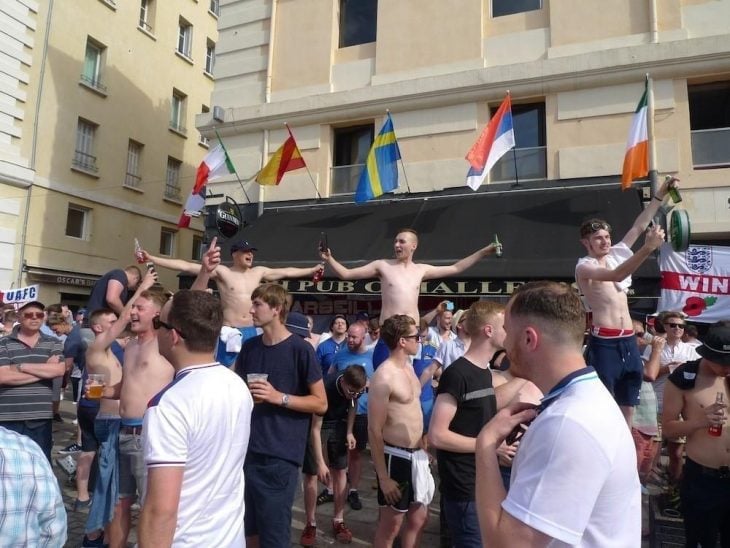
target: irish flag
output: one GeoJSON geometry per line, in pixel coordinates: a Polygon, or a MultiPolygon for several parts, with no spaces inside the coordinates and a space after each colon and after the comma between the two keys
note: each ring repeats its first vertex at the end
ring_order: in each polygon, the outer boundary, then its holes
{"type": "Polygon", "coordinates": [[[220,143],[212,148],[204,158],[197,170],[195,184],[190,195],[187,200],[185,206],[178,223],[178,227],[183,228],[188,228],[192,216],[198,216],[205,204],[206,186],[208,181],[231,173],[235,173],[235,169],[223,145],[220,143]]]}
{"type": "Polygon", "coordinates": [[[289,127],[286,128],[289,132],[289,136],[282,145],[274,154],[266,165],[260,171],[255,180],[262,185],[278,185],[286,172],[301,168],[306,166],[303,158],[289,127]]]}
{"type": "Polygon", "coordinates": [[[647,115],[648,79],[647,79],[644,92],[634,114],[628,138],[623,166],[621,186],[625,190],[630,188],[633,180],[648,176],[648,146],[647,115]]]}

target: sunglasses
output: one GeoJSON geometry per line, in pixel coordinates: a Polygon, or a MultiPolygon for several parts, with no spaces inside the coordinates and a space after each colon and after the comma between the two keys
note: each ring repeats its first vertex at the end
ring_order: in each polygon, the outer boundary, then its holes
{"type": "Polygon", "coordinates": [[[23,313],[23,318],[28,319],[43,319],[44,317],[44,313],[42,312],[25,312],[27,313],[23,313]]]}
{"type": "Polygon", "coordinates": [[[637,337],[642,338],[645,334],[645,332],[643,331],[639,331],[635,332],[635,334],[637,337]]]}
{"type": "Polygon", "coordinates": [[[666,326],[668,327],[680,329],[684,329],[685,328],[685,324],[673,323],[667,323],[666,326]]]}
{"type": "Polygon", "coordinates": [[[175,330],[181,338],[185,339],[185,337],[181,331],[170,324],[161,320],[159,316],[155,316],[152,320],[153,329],[158,330],[162,327],[166,328],[168,330],[175,330]]]}
{"type": "Polygon", "coordinates": [[[409,339],[413,338],[416,342],[420,342],[422,338],[421,334],[413,334],[415,335],[410,335],[402,336],[402,338],[409,339]]]}
{"type": "Polygon", "coordinates": [[[361,395],[365,393],[365,389],[356,390],[346,389],[348,388],[344,389],[344,390],[347,395],[352,398],[357,398],[361,396],[361,395]]]}
{"type": "Polygon", "coordinates": [[[608,223],[602,222],[592,222],[582,227],[581,234],[583,236],[594,233],[600,230],[605,230],[610,233],[611,231],[611,227],[608,223]]]}

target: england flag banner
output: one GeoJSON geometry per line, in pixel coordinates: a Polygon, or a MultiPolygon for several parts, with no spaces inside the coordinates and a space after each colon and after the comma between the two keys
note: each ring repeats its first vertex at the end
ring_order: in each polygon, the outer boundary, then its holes
{"type": "Polygon", "coordinates": [[[659,311],[681,311],[688,316],[689,321],[708,323],[730,319],[730,247],[697,245],[690,245],[685,252],[674,252],[669,244],[664,244],[660,250],[661,292],[658,308],[659,311]]]}

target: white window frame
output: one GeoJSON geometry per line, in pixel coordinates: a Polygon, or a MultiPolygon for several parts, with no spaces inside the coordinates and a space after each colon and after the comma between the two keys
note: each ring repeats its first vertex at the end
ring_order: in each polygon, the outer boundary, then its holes
{"type": "Polygon", "coordinates": [[[75,152],[72,165],[83,170],[95,172],[99,170],[96,163],[97,158],[94,154],[97,125],[87,120],[79,117],[77,125],[75,152]]]}
{"type": "Polygon", "coordinates": [[[134,140],[130,139],[128,143],[127,164],[124,186],[136,189],[140,189],[141,184],[140,167],[144,145],[134,140]]]}
{"type": "Polygon", "coordinates": [[[140,0],[140,6],[139,27],[143,30],[151,34],[153,31],[153,27],[151,23],[152,15],[152,4],[153,0],[140,0]]]}
{"type": "Polygon", "coordinates": [[[206,46],[205,71],[205,73],[211,76],[213,75],[214,68],[215,62],[215,50],[216,44],[212,41],[208,39],[206,46]]]}
{"type": "Polygon", "coordinates": [[[67,209],[67,215],[65,231],[65,235],[68,237],[80,240],[87,240],[90,232],[90,217],[91,209],[71,203],[69,203],[67,209]],[[69,215],[73,211],[81,214],[81,235],[69,234],[69,215]]]}
{"type": "Polygon", "coordinates": [[[191,60],[192,35],[193,31],[193,26],[183,18],[180,18],[179,23],[177,46],[176,49],[178,53],[191,60]]]}
{"type": "Polygon", "coordinates": [[[106,47],[87,36],[87,38],[84,55],[84,61],[80,78],[82,83],[94,89],[106,93],[106,88],[102,83],[105,55],[105,51],[106,47]]]}
{"type": "Polygon", "coordinates": [[[182,162],[172,157],[168,156],[164,194],[165,199],[176,201],[181,201],[180,172],[182,162]]]}
{"type": "Polygon", "coordinates": [[[192,251],[191,256],[191,260],[200,262],[205,251],[205,247],[203,237],[197,235],[193,235],[192,251]]]}
{"type": "Polygon", "coordinates": [[[171,106],[169,127],[175,131],[182,134],[186,134],[187,130],[184,124],[186,118],[187,96],[178,90],[174,89],[171,98],[171,106]]]}
{"type": "Polygon", "coordinates": [[[160,234],[160,238],[159,253],[164,256],[175,256],[176,235],[176,231],[168,228],[162,227],[160,234]],[[163,239],[166,235],[168,239],[167,239],[166,243],[163,239]],[[167,244],[163,249],[163,243],[167,244]]]}

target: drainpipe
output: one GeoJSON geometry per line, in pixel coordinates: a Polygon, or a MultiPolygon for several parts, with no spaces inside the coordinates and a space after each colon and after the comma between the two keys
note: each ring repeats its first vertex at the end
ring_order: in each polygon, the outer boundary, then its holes
{"type": "Polygon", "coordinates": [[[649,0],[649,12],[650,34],[650,43],[658,43],[658,19],[657,4],[656,0],[649,0]]]}
{"type": "MultiPolygon", "coordinates": [[[[273,58],[275,38],[275,29],[277,4],[277,0],[271,0],[271,8],[267,67],[267,72],[265,88],[265,103],[271,103],[271,89],[273,66],[273,58]]],[[[264,187],[259,184],[258,193],[258,216],[262,215],[264,211],[265,198],[264,187]]],[[[267,158],[268,154],[268,143],[269,131],[265,129],[263,133],[262,156],[262,168],[265,163],[263,159],[267,158]]]]}

